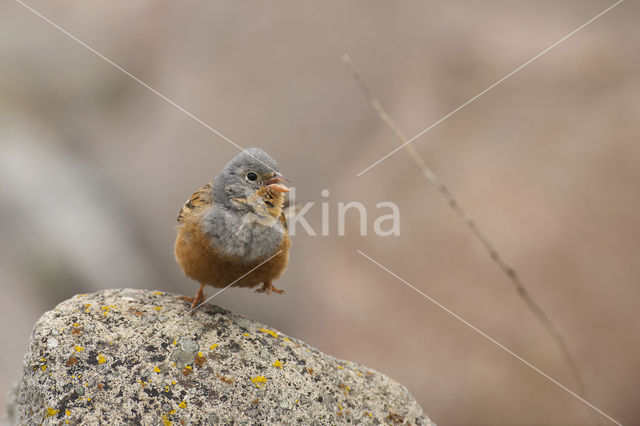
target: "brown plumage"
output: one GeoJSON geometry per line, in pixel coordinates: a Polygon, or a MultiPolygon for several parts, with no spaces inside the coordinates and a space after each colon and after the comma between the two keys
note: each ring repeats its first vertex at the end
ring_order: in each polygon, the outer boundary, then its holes
{"type": "MultiPolygon", "coordinates": [[[[207,185],[196,192],[185,204],[181,210],[178,219],[178,233],[174,248],[176,258],[185,275],[203,284],[221,288],[238,279],[265,260],[263,259],[247,265],[239,263],[238,259],[229,258],[222,255],[211,245],[210,240],[203,232],[199,222],[204,214],[212,207],[211,196],[202,196],[211,185],[207,185]]],[[[286,232],[279,249],[281,252],[263,265],[236,282],[232,286],[243,287],[254,287],[261,283],[269,283],[279,278],[286,268],[288,261],[288,252],[291,244],[289,236],[286,232]]],[[[279,220],[286,226],[285,212],[281,212],[279,220]]],[[[274,290],[273,285],[266,290],[274,290]]]]}
{"type": "Polygon", "coordinates": [[[284,292],[273,286],[272,282],[282,275],[287,266],[291,242],[288,233],[285,215],[282,210],[284,202],[284,192],[288,191],[287,187],[279,182],[286,180],[276,172],[263,176],[263,186],[245,197],[231,197],[232,202],[244,206],[251,206],[250,212],[236,213],[250,227],[264,227],[277,226],[284,230],[280,245],[269,254],[247,261],[246,258],[230,255],[216,246],[215,240],[208,232],[208,221],[213,220],[207,214],[215,205],[211,182],[196,191],[183,206],[178,215],[177,237],[174,248],[175,257],[185,275],[200,283],[200,288],[194,298],[187,299],[192,301],[192,310],[204,300],[203,290],[205,285],[221,288],[226,287],[233,283],[233,287],[254,287],[263,284],[257,291],[266,293],[275,292],[280,294],[284,292]]]}

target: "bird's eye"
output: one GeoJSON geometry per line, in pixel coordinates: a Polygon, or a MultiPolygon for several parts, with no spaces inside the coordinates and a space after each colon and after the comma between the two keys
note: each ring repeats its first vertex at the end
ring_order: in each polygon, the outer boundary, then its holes
{"type": "Polygon", "coordinates": [[[246,177],[250,181],[256,181],[258,177],[256,173],[252,172],[249,172],[246,177]]]}

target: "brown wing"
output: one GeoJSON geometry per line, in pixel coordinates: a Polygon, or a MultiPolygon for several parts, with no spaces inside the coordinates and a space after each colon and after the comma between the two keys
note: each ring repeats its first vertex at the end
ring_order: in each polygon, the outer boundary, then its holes
{"type": "Polygon", "coordinates": [[[183,206],[180,211],[177,220],[182,223],[189,221],[192,218],[200,213],[212,204],[213,200],[212,193],[211,194],[212,183],[210,182],[195,192],[183,206]]]}
{"type": "Polygon", "coordinates": [[[280,216],[279,219],[285,231],[288,231],[288,228],[287,217],[284,211],[283,211],[280,216]]]}

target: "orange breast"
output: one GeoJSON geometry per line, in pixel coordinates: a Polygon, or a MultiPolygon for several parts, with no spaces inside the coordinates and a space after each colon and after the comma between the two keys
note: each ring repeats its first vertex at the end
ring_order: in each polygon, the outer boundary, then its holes
{"type": "Polygon", "coordinates": [[[263,282],[275,280],[280,277],[286,268],[289,256],[290,238],[286,232],[279,248],[280,253],[267,262],[248,274],[246,274],[266,259],[262,259],[248,265],[242,264],[239,259],[224,258],[212,247],[206,234],[202,232],[197,221],[181,223],[178,227],[178,232],[174,248],[174,253],[177,261],[185,275],[200,283],[218,287],[224,287],[237,280],[232,286],[245,287],[254,287],[263,282]]]}

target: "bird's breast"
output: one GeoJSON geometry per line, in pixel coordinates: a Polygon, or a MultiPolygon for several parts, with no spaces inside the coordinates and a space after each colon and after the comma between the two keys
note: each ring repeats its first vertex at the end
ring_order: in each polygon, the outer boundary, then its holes
{"type": "Polygon", "coordinates": [[[204,215],[202,219],[202,228],[210,239],[210,243],[215,250],[225,257],[236,260],[240,263],[251,264],[273,255],[279,248],[283,240],[285,231],[279,221],[274,221],[266,219],[253,213],[244,213],[229,211],[219,211],[212,209],[209,213],[204,215]]]}

